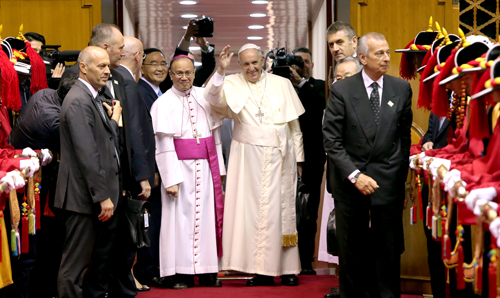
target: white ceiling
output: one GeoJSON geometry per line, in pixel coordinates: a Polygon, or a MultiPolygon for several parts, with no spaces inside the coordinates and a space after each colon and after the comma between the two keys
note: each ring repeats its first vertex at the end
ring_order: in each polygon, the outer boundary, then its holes
{"type": "MultiPolygon", "coordinates": [[[[266,4],[252,4],[252,0],[197,0],[197,5],[182,5],[177,1],[155,0],[125,0],[125,4],[131,16],[138,24],[138,35],[145,48],[150,47],[160,48],[169,57],[184,34],[183,26],[187,25],[189,19],[180,18],[182,14],[195,14],[200,18],[205,15],[214,19],[214,37],[207,40],[215,46],[217,57],[225,45],[231,45],[231,51],[236,52],[243,44],[251,42],[260,46],[264,53],[278,45],[284,46],[286,42],[288,51],[299,46],[308,46],[308,21],[313,22],[324,0],[278,0],[270,1],[266,4]],[[265,13],[265,17],[258,18],[250,17],[250,13],[265,13]],[[263,25],[264,29],[254,30],[247,28],[251,25],[263,25]],[[247,36],[262,36],[262,40],[248,40],[247,36]]],[[[233,58],[232,71],[237,71],[237,60],[233,58]]],[[[199,51],[194,51],[198,61],[200,59],[199,51]]],[[[193,46],[197,45],[192,41],[193,46]]]]}

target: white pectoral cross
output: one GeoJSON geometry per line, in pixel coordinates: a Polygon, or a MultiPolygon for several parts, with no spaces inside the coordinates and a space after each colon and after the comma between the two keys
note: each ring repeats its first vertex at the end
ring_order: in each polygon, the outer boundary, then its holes
{"type": "Polygon", "coordinates": [[[262,118],[264,115],[263,111],[262,113],[260,107],[257,114],[254,115],[257,117],[259,117],[260,124],[262,124],[262,118]]]}
{"type": "Polygon", "coordinates": [[[197,132],[193,133],[193,138],[196,138],[197,140],[197,144],[199,145],[200,144],[199,137],[201,137],[201,134],[199,133],[195,133],[197,132]]]}

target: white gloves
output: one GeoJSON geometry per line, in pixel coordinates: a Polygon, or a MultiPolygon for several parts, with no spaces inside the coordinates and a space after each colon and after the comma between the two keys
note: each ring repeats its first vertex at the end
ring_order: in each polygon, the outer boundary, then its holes
{"type": "Polygon", "coordinates": [[[494,202],[489,202],[488,200],[484,199],[478,199],[473,210],[473,213],[477,216],[481,216],[481,208],[487,203],[495,210],[497,210],[498,204],[494,202]]]}
{"type": "Polygon", "coordinates": [[[470,192],[465,199],[465,202],[469,210],[474,210],[475,213],[475,210],[476,202],[481,199],[486,201],[490,201],[497,197],[497,193],[495,188],[493,187],[487,187],[489,188],[485,188],[475,189],[470,192]]]}
{"type": "Polygon", "coordinates": [[[37,153],[29,147],[26,147],[24,150],[23,148],[22,155],[33,157],[37,157],[37,153]]]}
{"type": "Polygon", "coordinates": [[[43,156],[42,161],[42,166],[45,166],[52,161],[52,157],[48,149],[41,149],[41,152],[43,156]]]}
{"type": "Polygon", "coordinates": [[[500,246],[500,236],[499,238],[500,230],[500,217],[498,217],[490,223],[489,228],[491,233],[497,240],[497,246],[500,246]]]}
{"type": "MultiPolygon", "coordinates": [[[[443,180],[444,186],[444,190],[448,192],[452,197],[455,197],[455,194],[453,193],[453,189],[456,183],[460,181],[465,188],[466,184],[465,182],[461,180],[460,175],[453,175],[449,177],[449,178],[446,183],[443,180]]],[[[459,174],[461,173],[457,171],[459,174]]],[[[447,172],[450,173],[452,172],[447,172]]],[[[446,178],[446,175],[445,176],[446,178]]]]}
{"type": "Polygon", "coordinates": [[[8,172],[4,177],[0,179],[0,183],[7,183],[8,187],[5,191],[7,193],[13,190],[21,188],[25,186],[25,181],[23,177],[21,176],[19,171],[15,170],[15,171],[8,172]]]}
{"type": "Polygon", "coordinates": [[[39,170],[40,166],[38,158],[32,157],[32,158],[20,161],[20,169],[23,170],[27,168],[29,168],[29,172],[27,173],[27,177],[32,177],[35,172],[39,170]]]}
{"type": "MultiPolygon", "coordinates": [[[[433,177],[437,177],[437,172],[438,168],[442,165],[444,165],[448,171],[450,170],[451,162],[450,160],[439,158],[434,158],[430,165],[429,164],[429,169],[433,176],[433,177]]],[[[427,165],[427,163],[430,158],[428,157],[426,157],[426,159],[424,163],[424,165],[427,165]]]]}
{"type": "Polygon", "coordinates": [[[461,176],[461,172],[455,169],[453,169],[445,174],[442,181],[445,185],[445,188],[451,178],[454,177],[458,177],[460,180],[461,176]]]}
{"type": "MultiPolygon", "coordinates": [[[[414,160],[417,155],[414,155],[409,157],[409,165],[411,169],[416,170],[414,162],[414,160]]],[[[421,160],[424,156],[425,158],[425,152],[424,154],[423,152],[418,155],[421,160]]]]}

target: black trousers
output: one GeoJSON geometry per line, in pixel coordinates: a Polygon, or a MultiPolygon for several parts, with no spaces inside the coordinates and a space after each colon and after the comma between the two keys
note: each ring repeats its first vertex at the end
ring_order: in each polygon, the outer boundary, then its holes
{"type": "Polygon", "coordinates": [[[148,234],[151,244],[150,248],[144,248],[137,251],[137,262],[134,267],[134,274],[138,281],[147,285],[152,278],[160,276],[159,267],[159,242],[161,223],[161,210],[162,206],[161,201],[161,191],[165,191],[160,183],[158,187],[152,189],[151,195],[148,199],[151,205],[149,226],[148,230],[148,234]]]}
{"type": "Polygon", "coordinates": [[[386,205],[371,206],[369,196],[362,195],[353,185],[350,197],[341,197],[334,195],[336,214],[337,238],[339,250],[339,273],[340,294],[342,298],[378,297],[391,298],[400,297],[400,255],[402,251],[403,236],[402,221],[402,210],[403,200],[386,205]],[[368,227],[371,214],[371,228],[368,227]]]}
{"type": "Polygon", "coordinates": [[[303,176],[303,182],[306,184],[309,195],[309,199],[307,203],[307,218],[301,219],[300,226],[297,226],[298,234],[298,243],[300,260],[302,269],[312,269],[311,263],[314,261],[315,243],[315,238],[317,230],[317,222],[319,205],[320,201],[321,187],[324,165],[317,167],[314,171],[304,169],[303,176]]]}
{"type": "Polygon", "coordinates": [[[133,297],[138,293],[131,273],[131,269],[135,255],[130,253],[130,242],[122,236],[126,233],[123,223],[123,203],[119,202],[114,214],[107,222],[101,222],[97,219],[97,215],[88,215],[71,212],[65,212],[66,226],[66,238],[63,249],[63,253],[58,278],[58,286],[59,298],[70,297],[105,297],[109,291],[109,297],[133,297]]]}
{"type": "MultiPolygon", "coordinates": [[[[431,288],[433,297],[438,298],[446,298],[446,269],[442,261],[441,242],[434,240],[432,236],[432,229],[427,228],[426,224],[427,216],[426,212],[424,212],[424,219],[423,223],[425,236],[426,236],[428,257],[427,259],[428,263],[431,281],[431,288]]],[[[427,206],[428,202],[428,194],[429,188],[427,183],[422,184],[422,200],[423,206],[427,206]]]]}

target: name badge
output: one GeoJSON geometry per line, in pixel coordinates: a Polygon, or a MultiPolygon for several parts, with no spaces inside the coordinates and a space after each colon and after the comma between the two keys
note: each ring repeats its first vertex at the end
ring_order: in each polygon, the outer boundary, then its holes
{"type": "MultiPolygon", "coordinates": [[[[394,103],[391,101],[389,101],[388,104],[390,107],[393,107],[394,103]]],[[[116,82],[116,81],[115,80],[115,82],[116,82]]]]}

